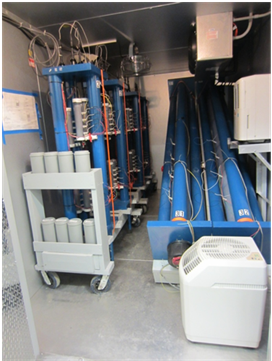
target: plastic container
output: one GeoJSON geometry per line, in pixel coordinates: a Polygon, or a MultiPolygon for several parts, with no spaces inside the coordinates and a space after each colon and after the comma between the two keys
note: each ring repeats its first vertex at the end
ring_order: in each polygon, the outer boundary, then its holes
{"type": "Polygon", "coordinates": [[[75,157],[75,162],[76,172],[90,172],[91,168],[90,159],[90,153],[88,150],[84,150],[82,151],[77,151],[74,153],[75,157]]]}
{"type": "Polygon", "coordinates": [[[44,156],[44,152],[35,152],[37,153],[32,153],[30,154],[30,158],[32,173],[45,173],[44,156]]]}
{"type": "Polygon", "coordinates": [[[48,217],[44,219],[41,222],[43,237],[44,242],[55,242],[57,241],[56,237],[55,226],[55,218],[53,217],[48,217]]]}
{"type": "Polygon", "coordinates": [[[60,173],[72,173],[74,172],[73,153],[72,151],[64,151],[62,152],[58,152],[58,157],[59,169],[60,173]]]}
{"type": "Polygon", "coordinates": [[[59,172],[58,159],[58,152],[46,152],[45,154],[44,152],[44,157],[45,169],[46,173],[57,173],[59,172]]]}
{"type": "Polygon", "coordinates": [[[62,217],[55,220],[55,228],[56,232],[57,242],[61,242],[68,243],[69,241],[68,228],[67,224],[69,220],[67,217],[62,217]]]}
{"type": "Polygon", "coordinates": [[[68,221],[68,231],[70,243],[83,243],[82,221],[82,220],[78,218],[73,218],[68,221]]]}
{"type": "Polygon", "coordinates": [[[88,218],[90,219],[86,219],[83,223],[85,238],[85,243],[91,244],[95,244],[97,243],[95,230],[95,226],[94,219],[92,218],[88,218]]]}

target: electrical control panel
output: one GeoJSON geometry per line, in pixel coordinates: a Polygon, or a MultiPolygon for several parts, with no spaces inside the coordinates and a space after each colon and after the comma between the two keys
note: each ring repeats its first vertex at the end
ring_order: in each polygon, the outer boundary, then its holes
{"type": "Polygon", "coordinates": [[[262,141],[267,139],[271,139],[271,74],[259,74],[241,78],[235,83],[234,90],[234,138],[239,141],[262,141]]]}

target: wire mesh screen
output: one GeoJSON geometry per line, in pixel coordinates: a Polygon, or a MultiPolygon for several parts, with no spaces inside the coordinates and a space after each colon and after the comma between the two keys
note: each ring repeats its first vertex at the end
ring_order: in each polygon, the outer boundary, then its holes
{"type": "Polygon", "coordinates": [[[2,199],[2,360],[7,361],[35,360],[27,321],[18,273],[12,246],[9,226],[5,209],[4,201],[2,199]]]}

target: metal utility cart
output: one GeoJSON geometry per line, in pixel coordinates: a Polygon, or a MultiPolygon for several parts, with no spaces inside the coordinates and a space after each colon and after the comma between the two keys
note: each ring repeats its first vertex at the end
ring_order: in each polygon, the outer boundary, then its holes
{"type": "Polygon", "coordinates": [[[48,173],[40,174],[31,172],[23,174],[23,183],[26,194],[27,201],[33,237],[33,245],[36,256],[37,263],[35,267],[37,271],[40,271],[46,284],[53,288],[57,288],[60,284],[60,280],[57,272],[87,274],[96,275],[92,278],[90,286],[92,292],[97,293],[110,289],[110,282],[109,277],[114,267],[114,262],[110,260],[109,244],[110,238],[107,232],[107,227],[104,203],[104,199],[102,173],[101,169],[93,169],[89,172],[83,173],[48,173]],[[71,190],[73,189],[91,189],[92,194],[96,239],[96,244],[74,243],[44,242],[42,233],[41,222],[45,217],[44,206],[42,196],[42,190],[71,190]]]}

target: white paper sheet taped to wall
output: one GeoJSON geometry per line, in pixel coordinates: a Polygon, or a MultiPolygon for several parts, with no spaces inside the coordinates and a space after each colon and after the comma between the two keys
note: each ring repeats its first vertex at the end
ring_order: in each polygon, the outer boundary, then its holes
{"type": "Polygon", "coordinates": [[[39,129],[35,101],[35,95],[28,95],[12,93],[7,92],[3,91],[2,104],[2,118],[4,131],[25,130],[39,129]]]}

